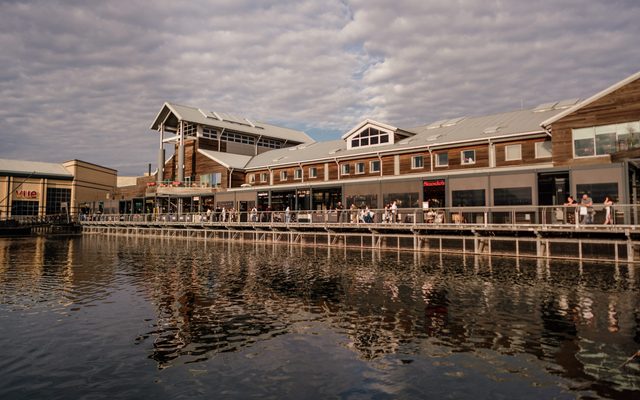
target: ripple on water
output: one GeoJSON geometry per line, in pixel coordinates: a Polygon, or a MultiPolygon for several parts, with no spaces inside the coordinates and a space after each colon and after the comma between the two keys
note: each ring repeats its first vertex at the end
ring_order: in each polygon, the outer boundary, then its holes
{"type": "Polygon", "coordinates": [[[629,397],[640,389],[637,362],[620,371],[619,365],[637,349],[640,319],[639,278],[632,267],[465,257],[451,255],[401,254],[226,243],[83,237],[63,240],[33,239],[0,241],[0,322],[5,330],[0,345],[7,350],[0,360],[4,383],[0,383],[0,392],[37,394],[46,392],[50,398],[63,398],[82,386],[99,398],[104,394],[132,396],[140,392],[180,398],[214,393],[232,398],[330,397],[367,398],[478,397],[479,393],[522,398],[629,397]]]}

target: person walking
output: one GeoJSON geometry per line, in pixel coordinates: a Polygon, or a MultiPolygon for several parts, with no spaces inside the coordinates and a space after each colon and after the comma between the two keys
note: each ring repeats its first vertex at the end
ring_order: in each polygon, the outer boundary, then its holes
{"type": "Polygon", "coordinates": [[[291,216],[290,213],[290,208],[288,205],[285,210],[285,221],[287,225],[288,223],[289,225],[291,216]]]}

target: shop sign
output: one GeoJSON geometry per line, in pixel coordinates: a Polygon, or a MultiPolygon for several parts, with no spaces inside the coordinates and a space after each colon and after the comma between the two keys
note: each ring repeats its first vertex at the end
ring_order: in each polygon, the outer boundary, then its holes
{"type": "Polygon", "coordinates": [[[437,179],[439,180],[424,181],[423,184],[424,187],[444,186],[445,186],[445,180],[443,179],[437,179]]]}
{"type": "Polygon", "coordinates": [[[29,190],[16,190],[15,192],[17,200],[18,199],[37,199],[38,195],[37,191],[29,190]]]}

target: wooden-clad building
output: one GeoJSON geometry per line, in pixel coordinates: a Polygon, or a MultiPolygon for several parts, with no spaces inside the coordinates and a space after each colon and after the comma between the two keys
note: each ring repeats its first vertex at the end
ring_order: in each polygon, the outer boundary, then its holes
{"type": "Polygon", "coordinates": [[[597,203],[607,194],[621,203],[636,203],[636,160],[640,158],[640,71],[585,100],[571,99],[542,104],[534,108],[490,115],[450,118],[419,126],[402,128],[369,119],[362,121],[336,140],[316,142],[302,132],[253,121],[248,119],[169,103],[164,104],[151,126],[159,135],[159,168],[155,181],[146,183],[145,196],[164,209],[189,203],[190,211],[218,205],[243,211],[255,205],[259,208],[328,209],[336,207],[339,201],[347,208],[352,204],[379,208],[395,200],[400,207],[517,206],[555,205],[564,203],[568,195],[590,194],[597,203]],[[164,149],[167,144],[173,146],[173,154],[165,161],[164,149]]]}

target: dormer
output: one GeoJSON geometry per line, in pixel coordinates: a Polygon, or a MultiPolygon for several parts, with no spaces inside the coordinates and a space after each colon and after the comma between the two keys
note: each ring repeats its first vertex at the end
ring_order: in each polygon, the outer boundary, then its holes
{"type": "Polygon", "coordinates": [[[412,134],[401,130],[393,126],[368,119],[367,118],[341,137],[347,142],[347,149],[353,149],[365,147],[372,147],[393,144],[398,140],[412,134]]]}

